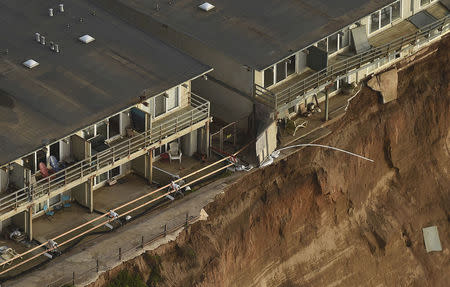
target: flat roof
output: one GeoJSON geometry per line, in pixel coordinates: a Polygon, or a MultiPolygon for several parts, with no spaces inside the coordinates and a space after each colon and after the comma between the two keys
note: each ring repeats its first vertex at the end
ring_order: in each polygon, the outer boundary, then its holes
{"type": "Polygon", "coordinates": [[[208,66],[202,64],[196,60],[112,16],[85,0],[66,0],[62,1],[46,0],[33,1],[23,0],[1,0],[0,6],[0,165],[8,163],[44,146],[44,144],[53,142],[139,102],[139,96],[153,96],[211,70],[208,66]],[[96,39],[88,44],[81,43],[78,38],[86,34],[96,39]],[[22,63],[30,59],[37,61],[39,65],[31,69],[25,67],[22,63]],[[46,46],[42,45],[35,41],[35,32],[46,37],[46,46]],[[60,46],[60,54],[50,50],[49,44],[51,40],[60,46]],[[64,3],[64,12],[60,13],[58,7],[60,2],[64,3]],[[49,8],[53,8],[54,16],[49,16],[49,8]]]}
{"type": "MultiPolygon", "coordinates": [[[[113,10],[129,21],[136,20],[131,18],[127,8],[118,9],[117,4],[130,7],[175,30],[190,36],[234,59],[238,62],[255,69],[261,70],[277,62],[352,23],[380,8],[396,1],[393,0],[246,0],[207,0],[216,7],[207,12],[199,9],[198,5],[207,1],[189,0],[163,1],[152,0],[94,0],[105,7],[113,10]]],[[[136,25],[145,25],[142,20],[136,25]]]]}

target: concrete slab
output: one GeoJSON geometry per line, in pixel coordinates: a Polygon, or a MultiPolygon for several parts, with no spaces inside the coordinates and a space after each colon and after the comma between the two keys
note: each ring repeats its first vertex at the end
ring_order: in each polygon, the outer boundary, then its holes
{"type": "Polygon", "coordinates": [[[120,179],[115,185],[111,186],[107,186],[94,190],[94,210],[99,212],[104,213],[124,203],[148,193],[155,189],[148,185],[146,180],[143,178],[134,174],[130,174],[120,179]]]}
{"type": "Polygon", "coordinates": [[[38,241],[42,243],[46,242],[47,240],[56,236],[66,231],[82,224],[98,216],[98,214],[93,213],[91,214],[87,208],[82,207],[76,203],[71,203],[71,206],[67,208],[64,208],[55,212],[53,216],[49,217],[45,215],[33,220],[33,237],[38,241]]]}
{"type": "Polygon", "coordinates": [[[442,248],[440,240],[438,231],[437,226],[431,226],[429,227],[423,228],[423,233],[426,250],[428,253],[434,251],[442,251],[442,248]]]}
{"type": "Polygon", "coordinates": [[[367,83],[370,88],[381,93],[382,99],[384,104],[385,104],[394,100],[397,99],[398,74],[396,68],[389,70],[380,74],[373,76],[367,83]]]}
{"type": "Polygon", "coordinates": [[[153,181],[165,186],[167,184],[172,180],[172,175],[177,175],[182,177],[206,166],[211,163],[209,161],[203,162],[193,157],[182,156],[181,164],[177,161],[170,162],[169,159],[161,159],[153,163],[155,168],[156,167],[153,171],[153,181]],[[164,171],[157,170],[159,169],[164,171]]]}
{"type": "MultiPolygon", "coordinates": [[[[312,114],[310,117],[301,118],[308,122],[305,128],[299,128],[293,137],[293,130],[287,129],[281,129],[281,146],[286,146],[291,144],[299,139],[304,137],[314,131],[321,127],[325,124],[324,120],[325,111],[324,106],[324,102],[320,103],[321,112],[312,114]]],[[[331,120],[340,116],[345,113],[345,108],[348,104],[348,100],[352,95],[348,94],[341,93],[329,98],[329,119],[331,120]]]]}

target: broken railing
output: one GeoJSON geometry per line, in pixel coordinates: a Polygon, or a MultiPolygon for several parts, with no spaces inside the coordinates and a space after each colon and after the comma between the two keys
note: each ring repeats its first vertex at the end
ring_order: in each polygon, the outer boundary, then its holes
{"type": "Polygon", "coordinates": [[[330,65],[323,69],[311,75],[300,81],[296,82],[284,89],[275,93],[257,84],[254,85],[256,99],[275,110],[288,103],[303,96],[308,92],[319,89],[326,86],[340,78],[358,70],[366,66],[373,64],[374,61],[389,57],[393,54],[397,54],[411,47],[424,41],[428,41],[442,34],[448,30],[450,16],[448,15],[443,18],[436,21],[412,33],[403,36],[391,42],[379,47],[373,47],[369,50],[330,65]]]}
{"type": "Polygon", "coordinates": [[[168,115],[168,119],[156,120],[149,130],[131,137],[119,143],[113,145],[109,148],[51,175],[15,192],[6,195],[0,198],[0,214],[23,205],[28,204],[33,201],[51,193],[69,184],[82,179],[82,182],[95,175],[101,169],[109,166],[112,168],[115,163],[121,159],[126,158],[130,160],[137,157],[138,152],[148,147],[197,123],[209,118],[210,112],[210,106],[209,102],[192,93],[189,98],[190,109],[187,111],[173,118],[168,115]]]}

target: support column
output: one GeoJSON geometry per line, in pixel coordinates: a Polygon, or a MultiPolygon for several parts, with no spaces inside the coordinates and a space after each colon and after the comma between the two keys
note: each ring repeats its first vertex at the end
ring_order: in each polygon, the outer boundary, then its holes
{"type": "Polygon", "coordinates": [[[148,154],[149,154],[149,175],[148,180],[149,178],[149,183],[152,184],[153,167],[153,150],[150,150],[148,154]]]}
{"type": "Polygon", "coordinates": [[[325,91],[325,118],[325,122],[328,121],[329,113],[329,93],[327,88],[325,91]]]}
{"type": "Polygon", "coordinates": [[[145,155],[144,173],[144,177],[147,179],[148,183],[148,184],[152,184],[153,174],[153,149],[150,149],[145,155]]]}
{"type": "Polygon", "coordinates": [[[93,191],[94,177],[92,177],[88,180],[87,184],[88,196],[89,200],[88,201],[90,212],[91,213],[93,213],[94,209],[94,202],[93,191]]]}
{"type": "Polygon", "coordinates": [[[205,127],[206,133],[205,142],[206,154],[208,158],[210,155],[210,121],[206,122],[205,127]]]}
{"type": "Polygon", "coordinates": [[[32,241],[33,237],[32,220],[33,210],[33,206],[30,206],[28,209],[26,216],[27,216],[27,228],[26,233],[28,234],[29,240],[30,241],[32,241]]]}

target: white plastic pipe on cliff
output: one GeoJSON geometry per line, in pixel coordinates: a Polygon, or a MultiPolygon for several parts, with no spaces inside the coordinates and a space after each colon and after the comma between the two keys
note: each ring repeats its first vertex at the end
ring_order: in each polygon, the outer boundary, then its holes
{"type": "Polygon", "coordinates": [[[264,167],[269,165],[273,163],[274,159],[278,157],[281,151],[284,150],[292,148],[303,147],[318,147],[330,149],[342,152],[371,162],[374,162],[374,160],[368,158],[361,155],[356,154],[342,149],[330,146],[318,144],[297,144],[299,145],[294,145],[285,147],[277,150],[272,153],[261,165],[260,167],[264,167]]]}

